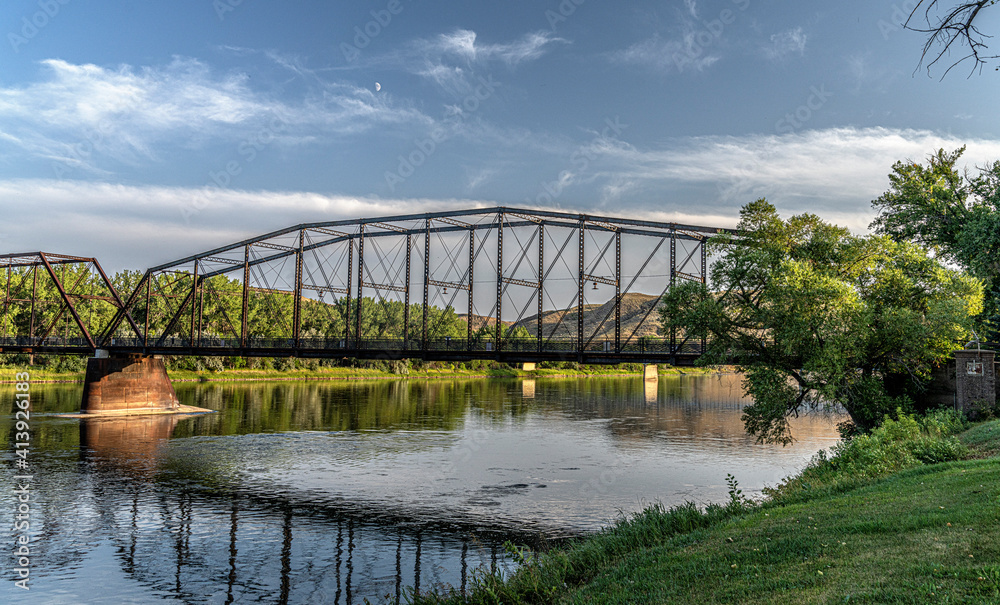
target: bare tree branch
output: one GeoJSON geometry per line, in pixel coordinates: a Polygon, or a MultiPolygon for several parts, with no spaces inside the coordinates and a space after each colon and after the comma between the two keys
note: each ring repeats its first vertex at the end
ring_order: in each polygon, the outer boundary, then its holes
{"type": "Polygon", "coordinates": [[[919,0],[904,24],[904,28],[929,35],[923,49],[919,66],[924,65],[930,75],[931,68],[940,62],[950,60],[952,49],[968,47],[967,54],[952,62],[943,73],[942,79],[955,67],[968,60],[972,60],[973,65],[969,77],[981,70],[988,60],[1000,58],[1000,55],[989,55],[985,40],[992,37],[983,33],[975,24],[983,10],[996,4],[999,0],[980,0],[972,2],[962,2],[947,9],[943,0],[919,0]],[[922,20],[927,26],[917,23],[922,20]]]}

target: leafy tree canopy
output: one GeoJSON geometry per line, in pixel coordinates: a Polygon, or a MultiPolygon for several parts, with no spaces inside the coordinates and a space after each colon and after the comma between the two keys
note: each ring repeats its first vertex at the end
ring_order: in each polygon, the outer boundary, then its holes
{"type": "Polygon", "coordinates": [[[671,289],[660,311],[665,328],[679,330],[694,338],[707,337],[709,347],[703,364],[735,363],[744,375],[743,388],[755,402],[744,409],[744,427],[761,442],[790,443],[791,437],[788,419],[810,404],[842,404],[858,428],[870,429],[898,407],[913,407],[906,390],[918,389],[934,365],[944,360],[968,334],[972,317],[982,310],[982,286],[978,280],[944,266],[916,245],[883,236],[858,237],[809,213],[782,220],[772,205],[762,198],[743,207],[736,235],[721,235],[709,241],[709,252],[717,258],[710,271],[710,286],[692,282],[671,289]]]}
{"type": "Polygon", "coordinates": [[[890,189],[872,204],[880,213],[870,227],[878,233],[888,235],[898,241],[908,240],[926,247],[945,260],[958,264],[983,281],[987,289],[981,327],[995,339],[1000,328],[1000,161],[978,169],[978,174],[960,174],[955,165],[965,151],[964,147],[950,153],[940,150],[929,157],[926,165],[910,162],[897,162],[889,176],[890,189]]]}

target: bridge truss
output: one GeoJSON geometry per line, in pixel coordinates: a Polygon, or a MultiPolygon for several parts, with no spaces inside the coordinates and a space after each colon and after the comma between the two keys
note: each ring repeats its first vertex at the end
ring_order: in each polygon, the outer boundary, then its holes
{"type": "Polygon", "coordinates": [[[512,361],[572,360],[586,363],[653,362],[686,363],[699,356],[705,345],[676,334],[650,335],[650,322],[657,322],[655,301],[632,313],[631,330],[622,330],[623,303],[631,292],[660,297],[679,280],[707,281],[706,240],[723,229],[551,211],[495,208],[301,224],[154,267],[118,285],[119,295],[94,259],[38,254],[0,256],[7,280],[0,351],[85,352],[97,349],[144,354],[382,358],[485,359],[512,361]],[[8,315],[8,308],[41,305],[54,310],[55,323],[15,322],[8,315]],[[52,280],[61,296],[44,302],[25,295],[25,281],[42,274],[52,280]],[[67,288],[52,262],[75,265],[78,273],[100,273],[101,280],[81,278],[67,288]],[[81,303],[103,303],[96,321],[85,322],[80,314],[81,303]],[[57,339],[53,326],[69,312],[75,322],[57,339]],[[87,294],[74,294],[83,282],[89,284],[87,294]]]}

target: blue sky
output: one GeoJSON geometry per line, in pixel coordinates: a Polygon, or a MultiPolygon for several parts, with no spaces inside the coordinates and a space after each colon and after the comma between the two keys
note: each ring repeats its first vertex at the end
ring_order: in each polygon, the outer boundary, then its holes
{"type": "MultiPolygon", "coordinates": [[[[171,0],[166,1],[6,0],[0,11],[0,164],[0,248],[8,252],[40,249],[99,257],[106,266],[141,268],[298,222],[475,206],[532,206],[732,226],[742,204],[764,195],[786,214],[809,211],[861,231],[872,218],[870,202],[885,189],[892,162],[966,144],[969,166],[1000,159],[1000,74],[990,69],[969,78],[963,69],[944,78],[917,69],[923,37],[898,26],[910,2],[847,1],[832,3],[746,0],[681,0],[614,3],[596,0],[468,1],[171,0]]],[[[1000,14],[984,14],[983,28],[1000,34],[1000,14]]]]}

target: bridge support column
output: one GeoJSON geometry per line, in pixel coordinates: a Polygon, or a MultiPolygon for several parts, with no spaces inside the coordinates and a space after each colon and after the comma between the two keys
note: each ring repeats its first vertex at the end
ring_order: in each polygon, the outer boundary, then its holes
{"type": "Polygon", "coordinates": [[[98,350],[96,355],[88,360],[81,411],[85,415],[123,415],[189,413],[193,411],[208,411],[181,405],[167,375],[162,358],[138,356],[109,357],[106,351],[98,350]]]}
{"type": "Polygon", "coordinates": [[[649,381],[658,381],[658,366],[653,364],[644,364],[644,380],[649,381]]]}
{"type": "Polygon", "coordinates": [[[535,371],[536,369],[536,363],[532,362],[524,362],[523,365],[522,370],[527,372],[528,371],[535,371]]]}

